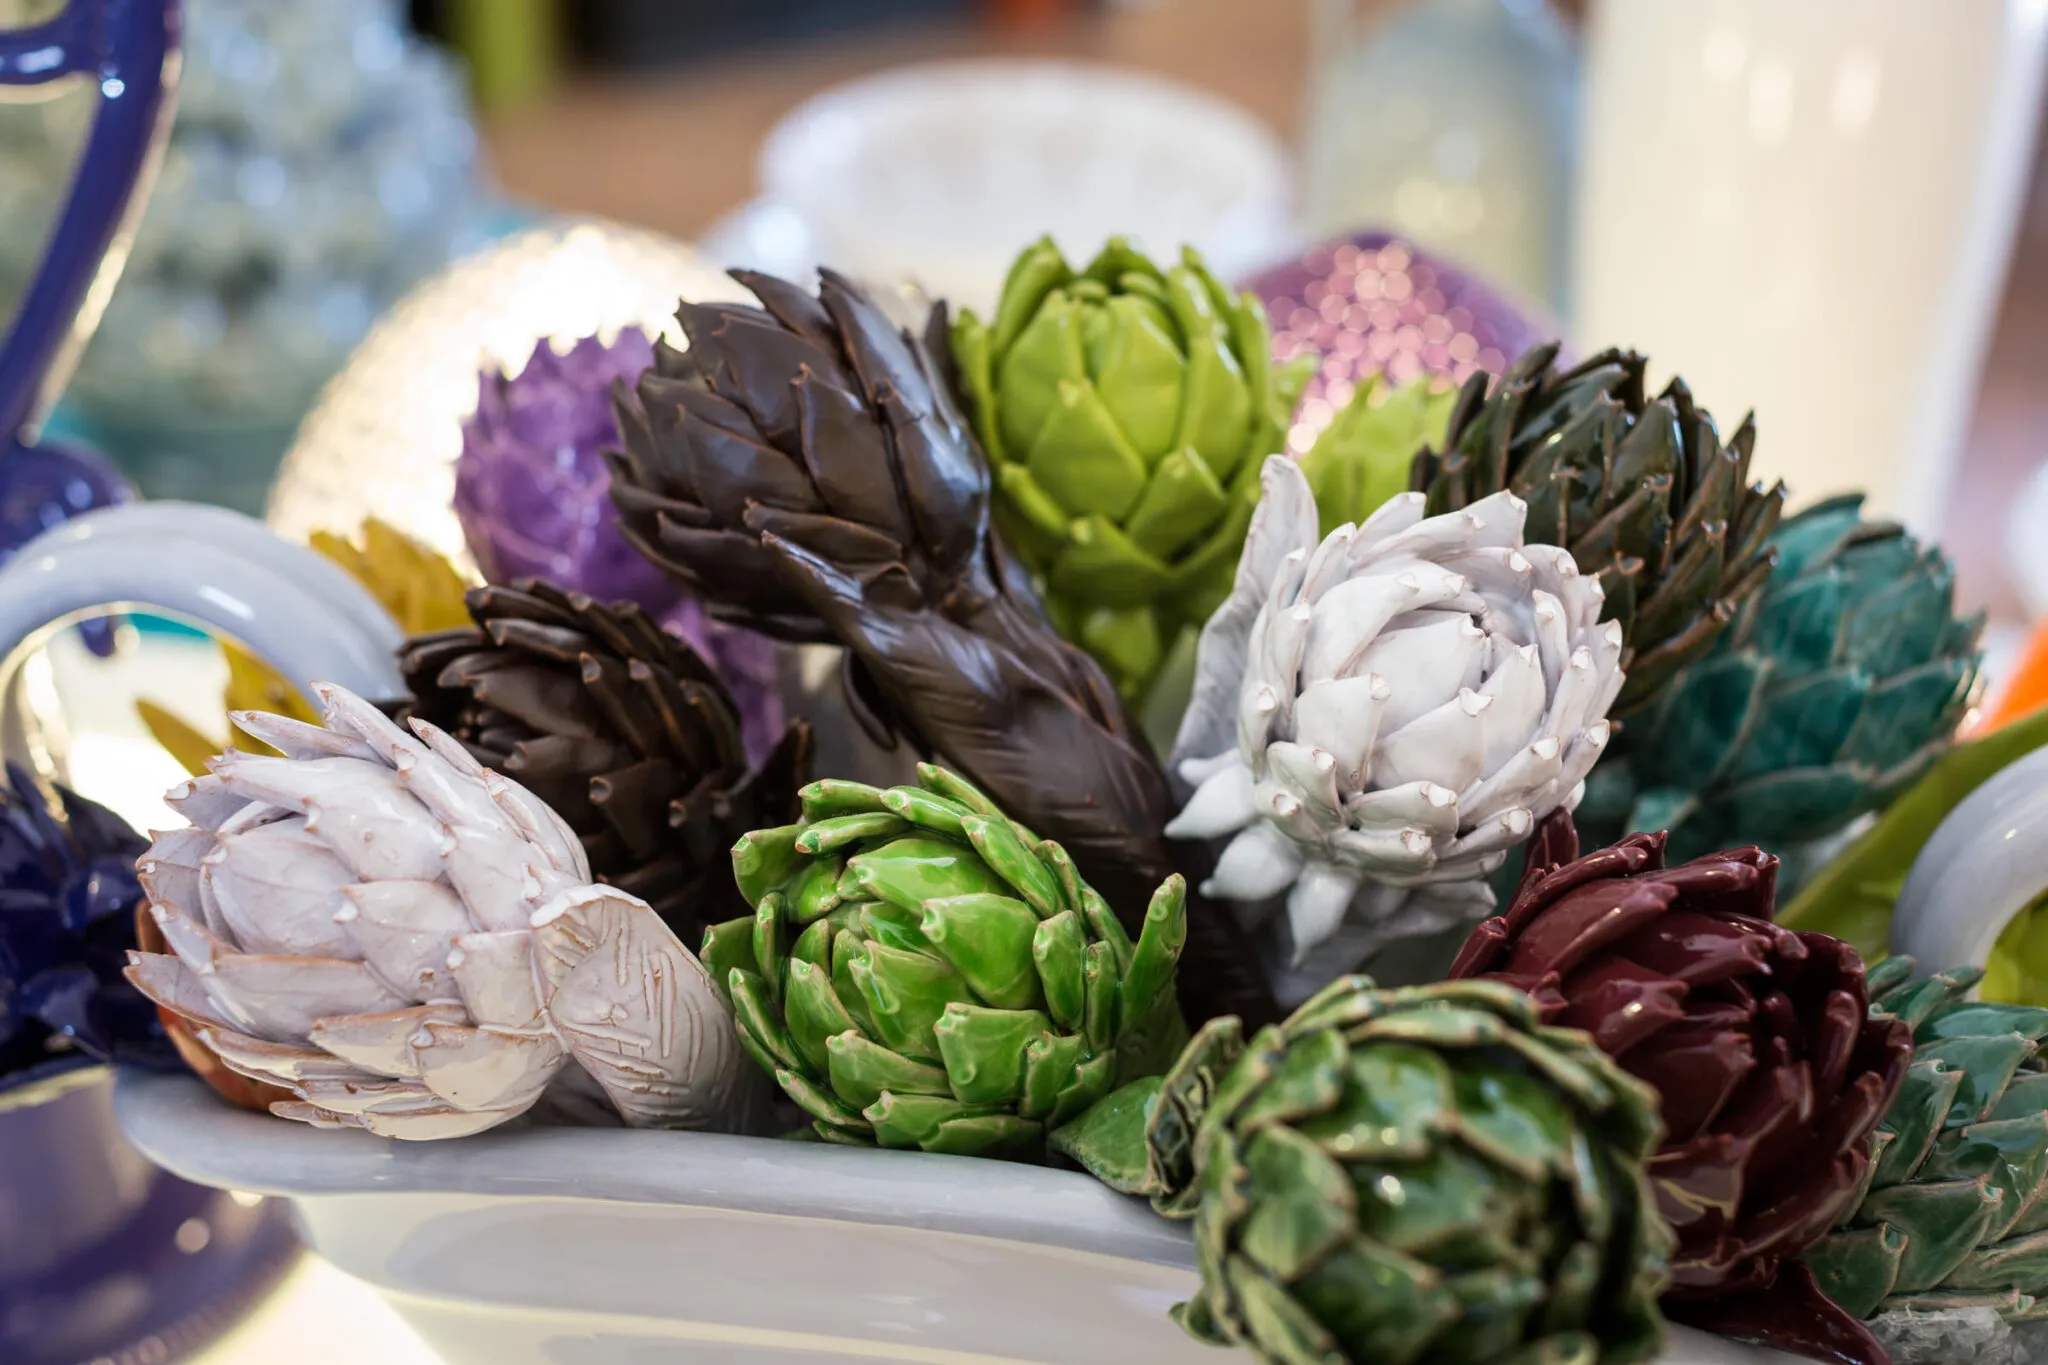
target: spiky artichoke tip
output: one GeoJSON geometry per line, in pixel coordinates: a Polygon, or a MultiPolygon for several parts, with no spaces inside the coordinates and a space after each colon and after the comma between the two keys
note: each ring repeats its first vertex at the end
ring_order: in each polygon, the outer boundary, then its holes
{"type": "Polygon", "coordinates": [[[701,954],[734,1006],[744,1044],[828,1141],[962,1154],[1035,1156],[1046,1132],[1127,1080],[1165,1070],[1187,1037],[1173,983],[1186,928],[1184,882],[1175,875],[1157,888],[1135,942],[1058,844],[1039,839],[952,772],[925,763],[917,785],[883,789],[835,779],[813,783],[802,791],[804,818],[794,825],[749,833],[732,850],[736,880],[756,913],[710,929],[701,954]]]}
{"type": "Polygon", "coordinates": [[[1144,701],[1183,633],[1198,625],[1226,594],[1257,491],[1259,460],[1282,449],[1285,428],[1308,372],[1301,364],[1274,365],[1265,313],[1255,296],[1231,292],[1188,247],[1177,264],[1161,265],[1117,237],[1077,272],[1048,236],[1022,252],[1009,272],[991,320],[963,310],[950,332],[964,402],[995,473],[997,516],[1006,534],[1042,583],[1048,612],[1062,632],[1098,657],[1128,701],[1144,701]]]}

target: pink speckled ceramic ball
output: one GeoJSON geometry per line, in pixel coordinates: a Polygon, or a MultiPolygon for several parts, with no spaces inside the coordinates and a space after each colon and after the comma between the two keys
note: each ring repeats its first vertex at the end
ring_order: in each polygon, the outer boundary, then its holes
{"type": "Polygon", "coordinates": [[[1379,372],[1398,384],[1427,373],[1460,384],[1476,370],[1500,373],[1528,346],[1558,335],[1558,327],[1533,306],[1516,302],[1496,287],[1387,233],[1368,232],[1320,244],[1244,283],[1266,305],[1276,359],[1285,360],[1305,351],[1321,353],[1323,364],[1308,386],[1286,443],[1290,454],[1303,454],[1364,377],[1379,372]]]}

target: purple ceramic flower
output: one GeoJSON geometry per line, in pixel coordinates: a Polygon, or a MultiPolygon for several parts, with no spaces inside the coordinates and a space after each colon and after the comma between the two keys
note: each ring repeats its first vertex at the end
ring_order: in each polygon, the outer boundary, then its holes
{"type": "Polygon", "coordinates": [[[693,599],[628,546],[619,533],[601,452],[619,441],[609,390],[615,380],[634,381],[652,362],[652,341],[638,328],[625,328],[610,345],[591,335],[560,354],[543,338],[516,378],[494,369],[480,374],[478,409],[463,425],[463,449],[457,463],[454,504],[470,550],[486,580],[498,585],[533,576],[603,601],[631,600],[688,640],[718,668],[741,709],[747,750],[754,761],[768,754],[783,727],[773,643],[755,634],[712,621],[693,599]]]}
{"type": "Polygon", "coordinates": [[[1310,351],[1324,358],[1308,386],[1287,440],[1288,452],[1299,456],[1351,397],[1359,380],[1381,373],[1397,384],[1430,373],[1458,385],[1476,371],[1501,372],[1528,347],[1559,333],[1539,312],[1471,274],[1385,232],[1365,232],[1313,246],[1293,260],[1263,272],[1245,283],[1266,305],[1277,361],[1310,351]]]}

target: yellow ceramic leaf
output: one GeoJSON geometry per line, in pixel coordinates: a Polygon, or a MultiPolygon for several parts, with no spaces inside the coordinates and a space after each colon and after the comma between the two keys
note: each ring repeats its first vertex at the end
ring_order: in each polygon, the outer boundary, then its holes
{"type": "MultiPolygon", "coordinates": [[[[408,636],[470,624],[464,598],[468,585],[448,559],[385,523],[371,517],[350,538],[317,531],[310,538],[311,547],[344,570],[374,596],[408,636]]],[[[233,643],[221,643],[229,674],[224,699],[224,711],[266,711],[317,724],[320,718],[298,689],[263,661],[233,643]]],[[[204,773],[204,761],[224,747],[155,703],[137,701],[138,714],[154,738],[192,773],[204,773]]],[[[229,741],[246,752],[273,753],[271,747],[231,726],[229,741]]]]}
{"type": "Polygon", "coordinates": [[[225,742],[208,737],[163,707],[147,699],[137,699],[136,709],[141,721],[159,745],[193,776],[203,776],[207,772],[206,761],[220,752],[225,742]]]}

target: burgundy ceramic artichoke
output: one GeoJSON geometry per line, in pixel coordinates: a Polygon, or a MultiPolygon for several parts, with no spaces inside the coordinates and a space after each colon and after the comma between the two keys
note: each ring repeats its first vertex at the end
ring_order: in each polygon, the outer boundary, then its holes
{"type": "Polygon", "coordinates": [[[1665,834],[1639,834],[1581,858],[1569,817],[1559,814],[1539,827],[1517,895],[1505,914],[1482,923],[1463,946],[1450,974],[1498,979],[1530,993],[1547,1023],[1585,1030],[1627,1070],[1659,1090],[1666,1134],[1648,1169],[1662,1212],[1679,1236],[1665,1308],[1672,1318],[1821,1358],[1872,1364],[1886,1355],[1860,1323],[1822,1296],[1798,1257],[1853,1204],[1869,1164],[1872,1130],[1898,1090],[1911,1055],[1910,1030],[1898,1020],[1869,1015],[1862,960],[1850,946],[1825,934],[1789,931],[1771,923],[1778,859],[1753,847],[1718,853],[1671,868],[1664,865],[1665,834]]]}
{"type": "Polygon", "coordinates": [[[1527,348],[1557,334],[1557,325],[1482,279],[1389,234],[1375,231],[1323,242],[1245,282],[1266,307],[1276,362],[1311,353],[1320,357],[1288,435],[1287,450],[1297,456],[1305,453],[1362,381],[1382,373],[1397,384],[1429,374],[1455,387],[1476,372],[1503,373],[1527,348]]]}
{"type": "Polygon", "coordinates": [[[477,411],[463,424],[463,449],[457,463],[454,505],[480,572],[494,585],[534,577],[600,601],[630,600],[690,641],[714,666],[739,702],[749,757],[761,761],[784,729],[773,644],[758,635],[710,620],[696,600],[631,549],[619,533],[602,449],[617,442],[618,431],[608,392],[614,380],[632,381],[653,362],[652,342],[640,329],[628,327],[609,345],[590,335],[559,354],[546,338],[537,343],[525,368],[515,377],[493,368],[480,373],[477,411]]]}

